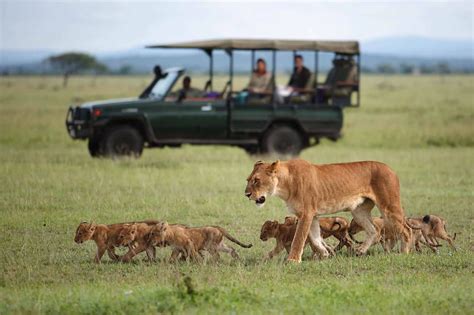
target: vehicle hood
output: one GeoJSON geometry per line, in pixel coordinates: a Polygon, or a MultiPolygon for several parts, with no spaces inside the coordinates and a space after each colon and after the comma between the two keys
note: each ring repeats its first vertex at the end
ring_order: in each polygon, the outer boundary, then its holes
{"type": "Polygon", "coordinates": [[[98,101],[87,102],[80,105],[81,108],[89,108],[101,106],[108,106],[106,107],[112,106],[129,105],[127,104],[135,103],[140,99],[136,97],[134,98],[113,99],[98,101]]]}

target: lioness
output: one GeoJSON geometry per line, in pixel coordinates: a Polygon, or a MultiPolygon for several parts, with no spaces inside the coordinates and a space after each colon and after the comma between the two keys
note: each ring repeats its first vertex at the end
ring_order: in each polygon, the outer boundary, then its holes
{"type": "Polygon", "coordinates": [[[121,246],[117,241],[118,234],[123,227],[128,224],[114,224],[110,225],[98,224],[83,222],[79,224],[76,230],[74,241],[79,244],[89,240],[94,240],[97,246],[97,252],[94,259],[95,263],[100,263],[102,257],[106,250],[107,250],[108,255],[112,260],[116,261],[120,258],[115,254],[115,247],[121,246]]]}
{"type": "Polygon", "coordinates": [[[253,244],[244,244],[233,237],[223,228],[216,226],[193,228],[189,227],[187,228],[177,225],[171,225],[166,222],[161,222],[152,228],[149,239],[152,245],[157,245],[165,242],[174,248],[170,260],[175,262],[180,251],[189,259],[196,261],[201,260],[200,251],[207,251],[212,255],[215,260],[219,260],[219,251],[229,253],[234,259],[239,257],[235,249],[225,244],[223,239],[224,237],[244,248],[250,248],[253,244]]]}
{"type": "Polygon", "coordinates": [[[363,228],[367,234],[367,238],[357,250],[357,254],[365,254],[377,237],[376,230],[371,220],[370,213],[375,204],[379,208],[388,223],[387,227],[394,230],[395,234],[400,235],[402,252],[408,253],[411,240],[411,228],[406,225],[404,213],[400,201],[399,181],[397,175],[385,164],[371,161],[321,165],[315,165],[303,160],[292,160],[284,162],[265,163],[258,160],[247,180],[247,185],[245,191],[245,196],[254,201],[257,206],[264,206],[267,197],[276,195],[286,202],[289,211],[299,218],[296,232],[288,259],[289,261],[300,262],[305,242],[308,236],[323,257],[330,256],[321,236],[318,215],[335,213],[341,211],[351,211],[354,218],[363,228]]]}
{"type": "Polygon", "coordinates": [[[425,215],[424,217],[414,218],[409,218],[410,223],[415,226],[420,228],[423,236],[426,241],[436,247],[440,246],[440,245],[437,239],[438,238],[442,239],[448,242],[451,247],[456,250],[454,243],[456,236],[456,232],[452,238],[447,232],[446,227],[446,221],[442,218],[438,216],[434,215],[425,215]]]}

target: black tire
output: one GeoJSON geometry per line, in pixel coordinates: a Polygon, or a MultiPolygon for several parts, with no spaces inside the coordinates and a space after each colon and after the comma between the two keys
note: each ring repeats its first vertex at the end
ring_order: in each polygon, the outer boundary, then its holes
{"type": "Polygon", "coordinates": [[[142,136],[138,130],[130,126],[124,125],[111,128],[106,131],[102,141],[101,142],[101,149],[105,156],[114,158],[115,157],[133,157],[137,158],[141,156],[143,149],[144,141],[142,136]]]}
{"type": "Polygon", "coordinates": [[[242,148],[248,153],[246,154],[252,155],[256,155],[260,154],[260,147],[257,145],[250,145],[246,146],[242,146],[242,148]]]}
{"type": "Polygon", "coordinates": [[[270,128],[263,136],[261,144],[263,153],[274,155],[285,156],[297,156],[305,146],[305,140],[301,133],[293,128],[289,126],[285,125],[275,125],[270,128]]]}
{"type": "Polygon", "coordinates": [[[96,138],[97,137],[93,137],[88,139],[88,149],[90,156],[95,158],[98,157],[102,156],[101,151],[100,144],[101,146],[100,139],[96,138]]]}

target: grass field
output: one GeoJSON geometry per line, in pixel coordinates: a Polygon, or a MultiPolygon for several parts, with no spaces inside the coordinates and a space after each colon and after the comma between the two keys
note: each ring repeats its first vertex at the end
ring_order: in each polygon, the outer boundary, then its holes
{"type": "MultiPolygon", "coordinates": [[[[384,254],[379,246],[372,247],[368,257],[349,257],[344,250],[336,257],[323,261],[311,261],[308,249],[301,265],[285,265],[283,256],[266,263],[261,259],[275,244],[259,240],[260,225],[267,219],[283,219],[287,213],[285,206],[278,198],[270,199],[263,209],[258,209],[244,197],[245,180],[256,158],[247,156],[243,151],[232,147],[186,146],[180,149],[150,149],[138,160],[111,161],[89,158],[85,142],[70,140],[63,124],[69,104],[92,100],[138,95],[149,79],[145,77],[72,78],[68,89],[62,89],[60,77],[4,77],[0,79],[0,245],[1,249],[0,314],[25,313],[97,314],[102,313],[269,313],[337,313],[468,314],[474,309],[474,242],[472,233],[474,193],[474,76],[428,76],[414,77],[392,76],[368,76],[363,78],[361,108],[345,110],[344,136],[337,144],[326,141],[303,152],[302,157],[315,163],[327,163],[370,159],[386,162],[398,173],[401,183],[402,203],[408,215],[438,214],[448,220],[448,232],[458,232],[456,241],[459,251],[453,252],[445,245],[437,256],[426,250],[423,254],[384,254]],[[240,239],[255,244],[251,249],[238,248],[242,261],[233,262],[225,256],[219,264],[188,264],[146,263],[140,257],[132,264],[110,263],[106,256],[102,265],[92,263],[95,247],[94,243],[74,244],[73,239],[77,224],[84,220],[107,223],[154,218],[193,225],[216,224],[223,226],[240,239]]],[[[159,258],[168,257],[170,249],[158,250],[159,258]]],[[[196,78],[195,85],[202,86],[205,78],[196,78]]]]}

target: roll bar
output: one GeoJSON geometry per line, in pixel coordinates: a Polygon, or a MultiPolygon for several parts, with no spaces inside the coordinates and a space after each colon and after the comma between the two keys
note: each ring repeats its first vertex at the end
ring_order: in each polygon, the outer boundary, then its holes
{"type": "Polygon", "coordinates": [[[276,76],[276,51],[292,51],[295,57],[297,51],[314,51],[314,88],[318,88],[319,56],[319,52],[332,52],[338,55],[346,55],[355,56],[357,60],[357,78],[358,82],[357,93],[357,104],[351,106],[360,106],[360,60],[359,43],[356,41],[319,41],[297,40],[269,40],[247,39],[226,39],[222,40],[197,41],[168,44],[153,45],[145,46],[148,48],[167,48],[198,49],[203,50],[209,57],[209,80],[206,82],[204,90],[213,90],[213,74],[214,70],[213,55],[213,50],[222,50],[229,56],[229,79],[224,90],[225,92],[228,84],[231,93],[233,90],[233,50],[250,50],[251,54],[251,72],[255,63],[255,50],[261,50],[272,51],[272,89],[274,94],[276,84],[275,80],[276,76]]]}

